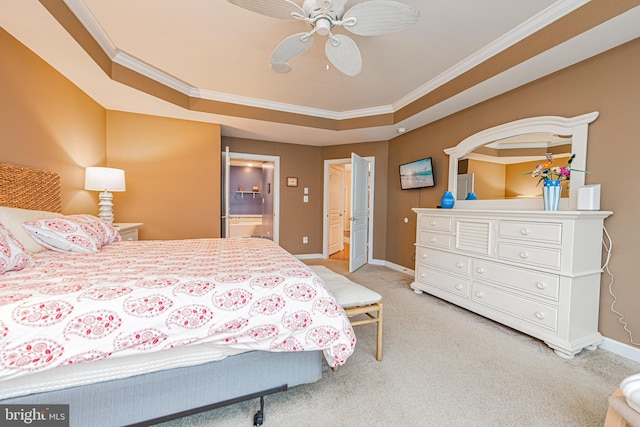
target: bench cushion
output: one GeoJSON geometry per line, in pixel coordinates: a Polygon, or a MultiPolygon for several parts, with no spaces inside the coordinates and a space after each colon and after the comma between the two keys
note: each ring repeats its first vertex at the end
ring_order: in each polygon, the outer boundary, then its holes
{"type": "Polygon", "coordinates": [[[381,295],[363,286],[358,284],[339,274],[323,266],[310,266],[311,269],[322,279],[337,301],[343,308],[347,308],[363,306],[374,304],[383,300],[381,295]]]}

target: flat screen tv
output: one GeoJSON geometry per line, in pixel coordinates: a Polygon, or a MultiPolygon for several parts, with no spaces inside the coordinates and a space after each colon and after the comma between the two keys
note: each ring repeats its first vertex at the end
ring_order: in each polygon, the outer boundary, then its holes
{"type": "Polygon", "coordinates": [[[400,165],[400,181],[402,190],[423,188],[435,186],[433,171],[432,158],[428,157],[423,159],[400,165]]]}

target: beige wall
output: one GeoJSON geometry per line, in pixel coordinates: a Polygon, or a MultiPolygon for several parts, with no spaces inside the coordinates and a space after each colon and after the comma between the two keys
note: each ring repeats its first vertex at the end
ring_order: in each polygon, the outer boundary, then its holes
{"type": "Polygon", "coordinates": [[[127,191],[122,193],[114,193],[114,213],[118,222],[143,222],[144,226],[139,231],[141,239],[173,239],[211,237],[220,237],[220,125],[121,112],[107,111],[107,157],[109,166],[124,169],[126,173],[127,191]]]}
{"type": "MultiPolygon", "coordinates": [[[[590,125],[587,166],[586,184],[600,183],[602,187],[601,208],[615,212],[604,224],[614,240],[614,251],[610,266],[615,278],[613,289],[618,300],[615,308],[623,314],[638,343],[640,335],[640,311],[638,307],[640,288],[637,283],[635,265],[639,256],[640,229],[637,225],[637,216],[640,209],[640,199],[633,197],[630,185],[640,157],[640,146],[637,142],[640,137],[640,80],[637,72],[640,68],[640,38],[551,75],[394,139],[389,144],[389,181],[387,236],[387,260],[410,268],[414,265],[415,217],[409,210],[413,207],[435,207],[447,185],[448,161],[442,149],[454,146],[463,139],[483,129],[526,117],[553,115],[571,117],[594,111],[600,111],[600,117],[590,125]],[[437,188],[400,192],[395,171],[399,164],[426,156],[433,156],[437,188]],[[410,224],[402,224],[396,218],[410,214],[410,224]]],[[[602,279],[599,331],[605,336],[624,343],[630,343],[630,339],[610,307],[612,299],[608,291],[610,277],[605,274],[602,279]]]]}
{"type": "Polygon", "coordinates": [[[106,111],[83,92],[7,33],[0,27],[0,161],[57,172],[61,176],[62,194],[62,212],[68,214],[86,212],[97,212],[97,193],[84,191],[84,167],[106,165],[106,137],[105,133],[106,111]]]}
{"type": "Polygon", "coordinates": [[[506,166],[502,164],[473,160],[469,160],[468,165],[468,173],[474,173],[474,191],[478,199],[501,199],[505,197],[507,183],[506,174],[506,166]]]}
{"type": "Polygon", "coordinates": [[[62,183],[63,213],[97,213],[98,193],[84,190],[84,168],[88,166],[109,166],[126,169],[127,192],[114,194],[116,221],[146,223],[140,230],[140,238],[161,239],[200,237],[218,237],[220,228],[220,202],[219,197],[220,175],[220,126],[216,125],[119,112],[107,111],[55,70],[0,28],[0,161],[58,172],[62,183]]]}

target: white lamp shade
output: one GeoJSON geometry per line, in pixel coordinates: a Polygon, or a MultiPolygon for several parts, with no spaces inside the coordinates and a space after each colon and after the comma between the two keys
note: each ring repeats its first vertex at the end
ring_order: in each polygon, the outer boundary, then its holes
{"type": "Polygon", "coordinates": [[[126,191],[125,176],[124,170],[104,167],[87,167],[85,171],[85,190],[120,192],[126,191]]]}

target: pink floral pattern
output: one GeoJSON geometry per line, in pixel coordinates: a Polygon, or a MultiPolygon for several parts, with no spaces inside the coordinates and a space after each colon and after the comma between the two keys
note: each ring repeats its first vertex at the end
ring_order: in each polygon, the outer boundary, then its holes
{"type": "Polygon", "coordinates": [[[43,219],[24,223],[23,227],[42,245],[53,250],[64,252],[81,253],[97,252],[103,247],[122,240],[118,231],[110,224],[92,215],[80,214],[82,215],[71,215],[57,218],[43,219]]]}
{"type": "Polygon", "coordinates": [[[8,271],[16,271],[33,266],[34,262],[30,254],[25,249],[19,241],[15,238],[11,232],[0,223],[0,275],[8,271]]]}
{"type": "Polygon", "coordinates": [[[344,363],[354,350],[356,340],[347,317],[323,283],[309,268],[268,239],[199,239],[179,241],[115,242],[94,253],[80,254],[44,251],[33,254],[35,265],[27,270],[5,272],[0,280],[0,380],[69,364],[82,363],[205,342],[218,346],[241,350],[286,351],[323,350],[330,367],[344,363]]]}

